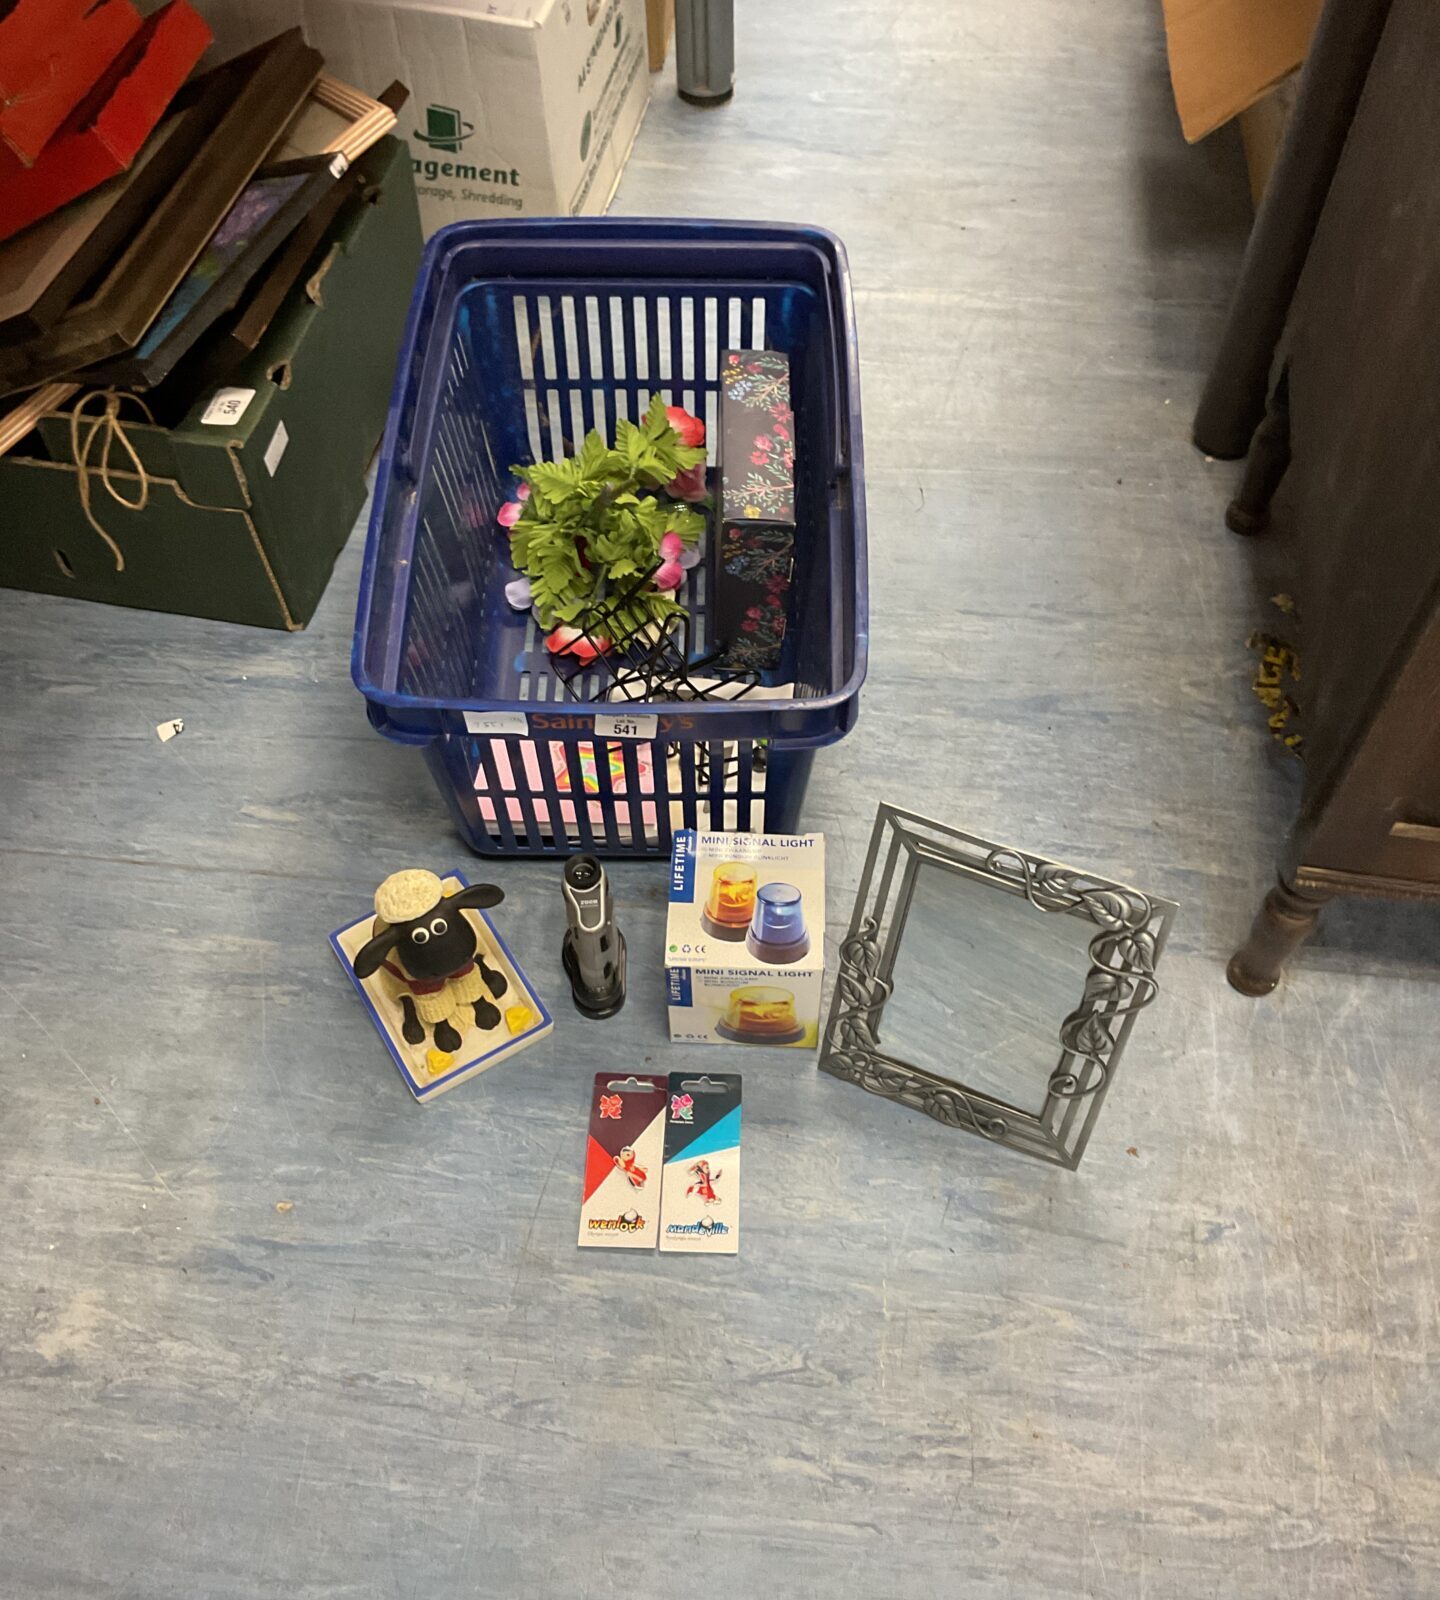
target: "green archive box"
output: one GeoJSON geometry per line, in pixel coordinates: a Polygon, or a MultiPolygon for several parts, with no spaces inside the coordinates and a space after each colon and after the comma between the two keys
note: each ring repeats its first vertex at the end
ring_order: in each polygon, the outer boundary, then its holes
{"type": "Polygon", "coordinates": [[[130,403],[120,412],[124,433],[145,467],[143,480],[117,441],[109,449],[109,478],[125,500],[146,499],[140,511],[119,505],[99,480],[100,443],[88,453],[90,507],[123,555],[123,570],[86,515],[73,453],[71,418],[62,412],[41,417],[37,430],[0,460],[0,585],[272,628],[299,629],[310,620],[365,498],[364,477],[386,418],[397,351],[418,266],[421,238],[411,159],[405,144],[391,136],[359,158],[362,199],[344,209],[318,253],[320,263],[290,294],[257,348],[217,385],[205,385],[185,417],[171,428],[148,424],[130,403]]]}

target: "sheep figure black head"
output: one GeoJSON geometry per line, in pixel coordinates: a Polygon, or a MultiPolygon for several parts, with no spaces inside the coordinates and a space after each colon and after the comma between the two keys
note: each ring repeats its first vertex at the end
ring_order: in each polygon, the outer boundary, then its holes
{"type": "Polygon", "coordinates": [[[383,971],[396,992],[402,1013],[402,1035],[408,1044],[420,1045],[431,1028],[436,1048],[452,1053],[458,1049],[473,1015],[474,1025],[486,1029],[498,1026],[502,1017],[490,998],[500,999],[509,986],[503,974],[487,966],[475,925],[462,912],[490,908],[503,901],[503,891],[490,884],[477,884],[446,894],[440,879],[428,870],[410,869],[390,875],[375,894],[376,918],[371,939],[355,954],[354,971],[363,980],[383,971]]]}

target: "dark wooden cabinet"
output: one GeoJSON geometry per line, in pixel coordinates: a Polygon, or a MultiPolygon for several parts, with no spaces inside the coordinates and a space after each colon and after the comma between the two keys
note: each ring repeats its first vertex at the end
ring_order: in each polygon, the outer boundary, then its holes
{"type": "Polygon", "coordinates": [[[1312,927],[1324,901],[1337,894],[1440,898],[1440,93],[1440,9],[1429,0],[1393,0],[1302,267],[1278,349],[1267,416],[1252,446],[1244,483],[1228,519],[1232,527],[1273,540],[1285,585],[1298,604],[1299,698],[1306,770],[1301,807],[1272,890],[1247,941],[1230,962],[1230,981],[1245,994],[1264,994],[1274,987],[1286,958],[1312,927]]]}

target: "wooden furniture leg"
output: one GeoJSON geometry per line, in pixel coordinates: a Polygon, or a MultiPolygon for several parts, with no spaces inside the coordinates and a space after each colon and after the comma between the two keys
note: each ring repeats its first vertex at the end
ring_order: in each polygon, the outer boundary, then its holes
{"type": "Polygon", "coordinates": [[[1233,955],[1227,967],[1227,977],[1232,987],[1244,995],[1258,997],[1269,994],[1277,986],[1287,960],[1299,945],[1314,931],[1321,909],[1333,897],[1332,893],[1298,889],[1281,877],[1268,893],[1244,943],[1233,955]]]}
{"type": "Polygon", "coordinates": [[[1253,535],[1263,531],[1269,520],[1270,503],[1290,462],[1290,421],[1287,371],[1282,373],[1268,401],[1266,413],[1253,438],[1239,492],[1227,508],[1225,520],[1230,531],[1243,535],[1253,535]]]}

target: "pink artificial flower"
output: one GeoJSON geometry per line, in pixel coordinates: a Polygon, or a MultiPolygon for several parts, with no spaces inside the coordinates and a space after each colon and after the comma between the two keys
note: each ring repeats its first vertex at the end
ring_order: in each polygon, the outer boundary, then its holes
{"type": "Polygon", "coordinates": [[[672,428],[679,436],[682,444],[688,447],[697,447],[704,444],[706,432],[704,421],[689,413],[682,407],[671,405],[666,408],[667,418],[672,428]]]}
{"type": "Polygon", "coordinates": [[[772,441],[770,437],[762,434],[756,437],[755,442],[755,449],[768,452],[772,446],[772,441]]]}
{"type": "Polygon", "coordinates": [[[666,491],[672,498],[692,502],[704,499],[707,493],[705,461],[700,461],[690,468],[682,469],[666,486],[666,491]]]}
{"type": "Polygon", "coordinates": [[[676,590],[684,580],[685,571],[677,561],[671,560],[664,563],[654,575],[655,586],[662,591],[676,590]]]}
{"type": "Polygon", "coordinates": [[[680,535],[670,530],[663,536],[659,543],[659,554],[667,561],[677,561],[684,549],[684,542],[680,535]]]}
{"type": "Polygon", "coordinates": [[[767,455],[759,451],[751,452],[750,460],[752,464],[764,466],[769,464],[769,459],[767,455]]]}
{"type": "Polygon", "coordinates": [[[611,649],[611,640],[603,637],[593,639],[574,626],[556,626],[546,640],[546,649],[553,654],[564,654],[580,662],[592,662],[600,654],[611,649]]]}
{"type": "Polygon", "coordinates": [[[497,513],[497,522],[506,529],[513,529],[520,519],[523,504],[518,500],[506,502],[497,513]]]}
{"type": "Polygon", "coordinates": [[[758,625],[756,621],[748,619],[741,623],[742,631],[751,632],[756,631],[758,625]]]}
{"type": "Polygon", "coordinates": [[[526,482],[521,481],[517,489],[516,494],[519,501],[523,502],[528,501],[531,495],[531,486],[526,482]]]}
{"type": "Polygon", "coordinates": [[[759,619],[763,614],[762,609],[757,606],[747,608],[746,616],[750,618],[759,619]]]}

